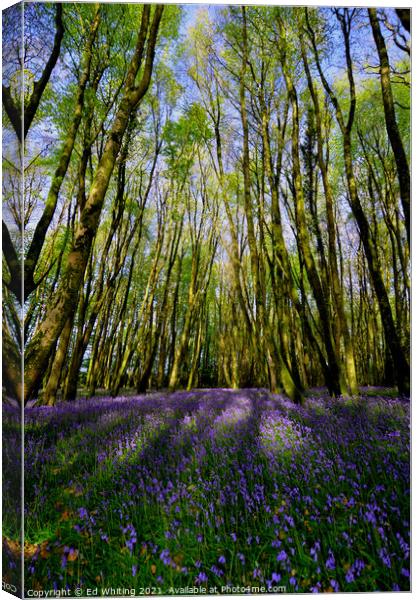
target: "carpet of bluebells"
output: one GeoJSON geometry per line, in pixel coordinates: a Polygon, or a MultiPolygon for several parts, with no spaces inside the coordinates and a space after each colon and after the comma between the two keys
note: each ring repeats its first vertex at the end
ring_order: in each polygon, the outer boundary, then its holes
{"type": "MultiPolygon", "coordinates": [[[[131,397],[84,399],[51,407],[29,407],[25,419],[25,589],[97,588],[115,587],[148,588],[167,594],[180,587],[265,586],[285,586],[287,592],[410,590],[409,559],[409,401],[377,395],[335,400],[323,395],[308,399],[302,407],[262,390],[225,390],[215,389],[131,397]]],[[[11,569],[16,562],[17,544],[7,521],[7,505],[16,501],[5,494],[4,550],[11,569]]],[[[6,409],[4,432],[13,436],[13,423],[18,424],[17,410],[6,409]]],[[[14,469],[11,452],[5,466],[14,469]]]]}

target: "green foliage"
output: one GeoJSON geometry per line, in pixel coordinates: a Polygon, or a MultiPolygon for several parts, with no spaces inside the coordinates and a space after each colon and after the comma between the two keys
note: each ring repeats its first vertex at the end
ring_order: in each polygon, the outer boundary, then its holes
{"type": "Polygon", "coordinates": [[[203,107],[197,103],[192,103],[180,117],[175,121],[168,121],[164,128],[163,135],[164,146],[163,150],[163,154],[166,158],[168,166],[175,172],[180,180],[184,180],[189,173],[192,166],[194,164],[196,148],[209,142],[212,137],[212,133],[206,113],[203,107]]]}
{"type": "MultiPolygon", "coordinates": [[[[125,261],[114,283],[117,290],[111,311],[104,300],[99,320],[120,309],[134,249],[138,247],[128,302],[143,298],[161,237],[165,235],[155,290],[151,330],[160,310],[164,316],[165,347],[181,337],[193,264],[198,259],[203,280],[210,261],[209,233],[220,235],[211,278],[193,318],[184,370],[190,366],[200,318],[216,342],[209,347],[207,362],[215,366],[238,357],[249,377],[266,386],[271,368],[254,350],[264,344],[265,330],[270,330],[270,353],[281,352],[280,324],[287,319],[295,338],[284,359],[302,370],[307,383],[323,383],[318,350],[325,353],[322,327],[300,247],[295,201],[292,141],[293,115],[283,68],[294,82],[299,112],[299,147],[307,242],[317,263],[342,364],[346,349],[336,321],[336,299],[327,280],[329,242],[324,187],[317,161],[318,143],[313,102],[301,54],[302,40],[321,111],[323,147],[337,228],[338,265],[348,324],[356,350],[365,348],[367,324],[358,306],[366,305],[376,323],[375,348],[378,378],[383,371],[384,338],[372,287],[361,290],[361,281],[370,281],[354,215],[349,204],[343,139],[331,100],[319,75],[311,37],[314,32],[318,58],[347,121],[350,99],[343,40],[336,14],[329,8],[245,6],[195,8],[166,5],[156,48],[151,85],[120,144],[127,147],[125,170],[116,162],[106,194],[95,239],[91,287],[94,294],[100,259],[116,210],[117,191],[123,187],[124,210],[111,244],[105,279],[111,277],[113,266],[133,226],[143,219],[127,250],[125,261]],[[244,90],[249,141],[249,200],[246,204],[242,160],[243,137],[241,103],[244,90]],[[179,237],[177,255],[169,283],[166,279],[170,237],[175,229],[179,237]],[[165,287],[175,289],[179,277],[180,300],[176,307],[168,293],[167,306],[161,307],[165,287]],[[232,328],[239,330],[240,339],[225,343],[226,350],[220,349],[220,338],[227,339],[232,328]],[[313,338],[300,341],[305,319],[312,326],[313,338]],[[247,61],[243,62],[243,13],[246,19],[247,61]],[[255,243],[248,244],[248,224],[253,221],[255,243]],[[294,297],[306,302],[302,309],[294,307],[294,297]],[[228,307],[222,324],[218,306],[228,307]],[[288,274],[278,250],[287,257],[288,274]],[[261,291],[257,298],[256,279],[259,275],[261,291]],[[308,213],[316,205],[317,220],[308,213]],[[347,284],[352,276],[352,295],[347,284]],[[265,302],[265,323],[261,315],[265,302]],[[281,227],[283,239],[277,242],[281,227]],[[267,149],[271,155],[267,166],[267,149]]],[[[386,132],[379,77],[367,64],[369,57],[358,41],[362,26],[371,37],[369,23],[357,12],[351,33],[356,91],[356,109],[351,138],[355,181],[374,236],[393,308],[408,332],[408,249],[399,248],[403,229],[394,159],[386,132]],[[374,170],[378,193],[370,198],[368,160],[374,170]]],[[[79,224],[80,167],[87,154],[84,194],[87,198],[119,104],[144,5],[107,4],[100,6],[101,20],[93,51],[90,77],[86,89],[81,124],[36,275],[40,277],[63,250],[63,273],[69,244],[62,239],[66,228],[62,206],[71,201],[69,217],[75,232],[79,224]]],[[[38,154],[26,174],[34,211],[28,225],[27,247],[72,119],[83,50],[94,13],[93,4],[64,5],[65,38],[59,62],[42,100],[30,149],[38,154]]],[[[410,128],[408,60],[392,53],[395,70],[406,74],[392,77],[398,123],[404,144],[409,147],[410,128]]],[[[44,303],[49,302],[50,282],[56,273],[54,265],[39,293],[44,303]]],[[[104,326],[129,338],[124,321],[116,326],[110,317],[104,326]]],[[[105,348],[112,358],[123,344],[117,341],[105,348]]],[[[138,362],[140,351],[134,349],[129,369],[138,362]]],[[[14,202],[14,190],[5,193],[6,202],[14,202]]],[[[148,328],[148,324],[134,322],[133,329],[148,328]]],[[[158,370],[158,348],[152,378],[158,370]]]]}

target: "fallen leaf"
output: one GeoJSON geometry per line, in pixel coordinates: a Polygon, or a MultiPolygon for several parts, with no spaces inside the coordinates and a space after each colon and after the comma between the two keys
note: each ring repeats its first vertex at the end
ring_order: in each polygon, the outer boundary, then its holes
{"type": "MultiPolygon", "coordinates": [[[[6,548],[11,555],[15,558],[20,558],[22,553],[20,544],[18,541],[9,539],[7,537],[3,537],[3,542],[6,548]]],[[[39,544],[32,544],[25,541],[23,554],[25,559],[32,558],[39,550],[39,544]]]]}
{"type": "Polygon", "coordinates": [[[25,542],[24,549],[24,557],[27,558],[32,558],[39,550],[39,545],[37,544],[32,544],[28,542],[25,542]]]}
{"type": "Polygon", "coordinates": [[[37,591],[40,591],[44,589],[44,585],[40,582],[39,581],[35,581],[33,585],[33,589],[37,591]]]}
{"type": "Polygon", "coordinates": [[[50,555],[50,553],[48,549],[48,541],[45,541],[44,543],[43,541],[40,547],[40,554],[41,558],[45,559],[49,557],[50,555]]]}
{"type": "Polygon", "coordinates": [[[82,489],[79,487],[74,485],[74,486],[69,487],[64,490],[67,494],[73,495],[76,497],[78,497],[82,495],[83,493],[82,489]]]}
{"type": "Polygon", "coordinates": [[[4,536],[3,538],[3,542],[5,546],[8,551],[12,556],[17,558],[20,557],[21,553],[21,547],[19,542],[8,538],[4,536]]]}
{"type": "Polygon", "coordinates": [[[67,560],[71,562],[75,561],[78,557],[79,551],[76,549],[71,549],[67,557],[67,560]]]}

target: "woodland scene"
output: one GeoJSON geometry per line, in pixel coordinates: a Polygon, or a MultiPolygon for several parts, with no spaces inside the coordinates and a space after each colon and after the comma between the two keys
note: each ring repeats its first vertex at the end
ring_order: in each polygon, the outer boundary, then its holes
{"type": "Polygon", "coordinates": [[[51,590],[51,596],[94,588],[99,596],[296,592],[405,591],[410,589],[410,99],[410,9],[245,5],[31,2],[3,10],[3,576],[21,592],[51,590]]]}

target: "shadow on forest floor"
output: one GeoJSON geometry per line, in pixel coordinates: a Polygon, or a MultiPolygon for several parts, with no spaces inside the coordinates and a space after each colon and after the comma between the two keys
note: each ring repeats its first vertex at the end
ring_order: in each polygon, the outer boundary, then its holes
{"type": "MultiPolygon", "coordinates": [[[[47,577],[47,569],[75,584],[78,571],[83,573],[83,580],[94,586],[97,575],[103,572],[102,584],[114,585],[130,580],[133,567],[142,581],[155,583],[159,573],[182,585],[193,585],[200,572],[209,572],[219,556],[233,557],[238,549],[245,557],[246,565],[233,564],[233,576],[242,581],[258,568],[260,553],[255,538],[264,549],[261,562],[264,573],[276,572],[277,552],[290,554],[289,539],[300,539],[293,569],[306,569],[303,542],[308,550],[318,539],[331,546],[343,565],[351,552],[346,542],[340,546],[339,533],[333,541],[327,542],[329,527],[324,517],[338,517],[333,526],[340,532],[349,530],[359,556],[370,556],[369,548],[362,550],[363,530],[369,527],[368,516],[375,510],[371,494],[376,484],[385,486],[377,495],[385,521],[389,505],[391,527],[406,536],[407,526],[399,518],[406,512],[409,471],[407,448],[408,406],[374,388],[375,396],[332,399],[320,389],[301,406],[263,389],[207,389],[111,398],[105,396],[27,410],[25,442],[27,579],[32,585],[47,577]],[[352,514],[357,522],[352,534],[352,514]]],[[[378,567],[378,547],[372,556],[373,574],[378,567]]],[[[320,564],[323,573],[326,569],[327,551],[320,564]]],[[[284,584],[295,591],[287,576],[284,584]]],[[[5,535],[12,537],[6,522],[5,535]]],[[[6,498],[6,504],[12,505],[14,498],[6,498]]],[[[346,576],[341,570],[339,582],[346,576]]]]}

